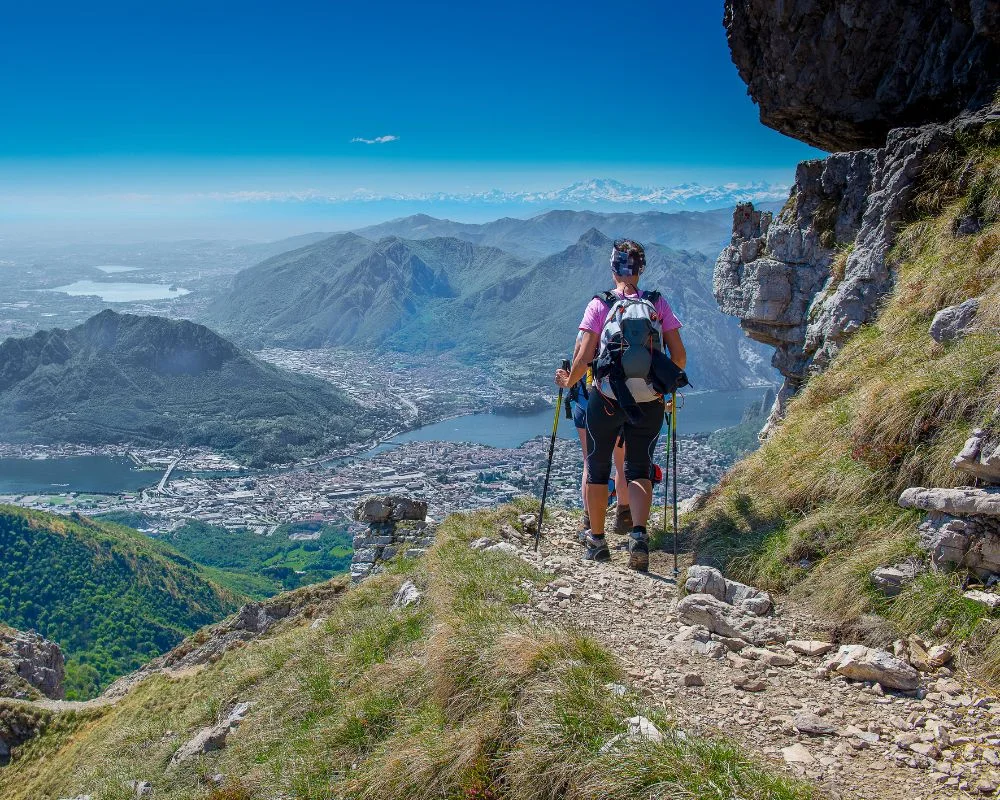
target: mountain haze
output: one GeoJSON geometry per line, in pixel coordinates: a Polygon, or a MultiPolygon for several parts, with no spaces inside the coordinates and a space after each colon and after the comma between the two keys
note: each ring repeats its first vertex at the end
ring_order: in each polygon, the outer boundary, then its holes
{"type": "MultiPolygon", "coordinates": [[[[493,247],[474,245],[450,236],[413,241],[390,236],[374,243],[355,234],[343,234],[268,260],[237,275],[230,295],[224,296],[208,311],[220,328],[250,346],[318,347],[331,345],[408,352],[452,353],[469,361],[519,357],[534,365],[556,362],[570,350],[582,312],[594,292],[610,287],[607,259],[612,240],[592,227],[567,248],[534,263],[493,247]]],[[[711,295],[711,262],[700,253],[676,251],[653,244],[648,247],[649,267],[643,285],[660,288],[686,325],[692,379],[699,388],[737,388],[770,380],[771,373],[753,345],[747,343],[736,322],[720,313],[711,295]]]]}

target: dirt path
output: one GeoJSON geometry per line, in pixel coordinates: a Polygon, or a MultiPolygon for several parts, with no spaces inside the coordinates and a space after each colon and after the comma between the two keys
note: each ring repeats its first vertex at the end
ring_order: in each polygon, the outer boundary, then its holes
{"type": "MultiPolygon", "coordinates": [[[[738,740],[789,772],[816,782],[833,797],[877,799],[1000,797],[1000,702],[944,668],[922,678],[928,692],[924,699],[879,692],[878,688],[816,673],[824,658],[796,655],[779,645],[768,648],[794,661],[788,666],[769,666],[689,638],[694,631],[676,620],[677,590],[672,577],[672,556],[653,553],[649,575],[629,571],[625,551],[613,549],[613,562],[595,565],[581,562],[573,518],[559,511],[538,556],[526,552],[523,556],[557,575],[534,599],[525,613],[542,620],[575,626],[600,640],[621,658],[633,683],[655,703],[665,704],[685,730],[717,731],[738,740]],[[811,727],[828,730],[813,736],[798,732],[794,724],[811,727]],[[715,649],[716,658],[697,650],[715,649]]],[[[829,640],[823,629],[800,610],[779,605],[777,619],[797,639],[829,640]]],[[[625,540],[611,535],[611,545],[625,540]]]]}

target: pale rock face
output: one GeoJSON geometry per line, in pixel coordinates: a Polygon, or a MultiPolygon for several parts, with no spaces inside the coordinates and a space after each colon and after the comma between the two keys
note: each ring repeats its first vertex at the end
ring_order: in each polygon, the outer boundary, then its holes
{"type": "Polygon", "coordinates": [[[771,611],[773,604],[771,597],[767,592],[724,577],[720,571],[712,567],[700,565],[694,565],[688,568],[684,591],[690,594],[708,594],[731,605],[738,606],[758,616],[765,616],[771,611]]]}
{"type": "Polygon", "coordinates": [[[881,301],[894,285],[895,271],[889,255],[898,230],[907,217],[922,168],[929,158],[946,146],[958,132],[972,133],[987,122],[989,111],[943,124],[930,124],[918,129],[902,128],[890,132],[884,146],[877,149],[831,154],[827,159],[800,163],[789,202],[774,220],[753,208],[752,204],[740,204],[735,211],[732,242],[720,255],[715,266],[714,294],[723,312],[737,317],[749,338],[775,347],[772,364],[785,377],[764,435],[784,416],[788,400],[797,393],[809,376],[825,369],[854,332],[874,319],[881,301]],[[839,259],[837,275],[833,269],[835,258],[839,259]]]}
{"type": "Polygon", "coordinates": [[[406,607],[418,604],[421,600],[423,594],[413,582],[414,581],[408,579],[401,584],[394,597],[393,604],[396,607],[406,607]]]}
{"type": "Polygon", "coordinates": [[[875,682],[884,687],[906,691],[911,691],[919,688],[919,676],[915,668],[905,661],[884,650],[857,645],[845,645],[840,648],[837,654],[827,661],[824,667],[829,671],[835,671],[844,676],[854,680],[875,682]]]}
{"type": "Polygon", "coordinates": [[[8,671],[32,686],[44,695],[52,699],[60,699],[64,698],[64,657],[58,645],[33,632],[11,631],[7,632],[0,630],[0,697],[4,688],[3,673],[8,671]]]}
{"type": "Polygon", "coordinates": [[[739,607],[730,605],[708,594],[690,594],[678,601],[677,614],[679,622],[689,625],[699,625],[720,636],[741,639],[760,645],[772,641],[783,641],[787,639],[787,632],[771,620],[761,618],[739,607]]]}
{"type": "Polygon", "coordinates": [[[967,473],[987,483],[1000,484],[1000,442],[993,440],[983,429],[976,429],[959,452],[952,461],[952,467],[967,473]]]}
{"type": "Polygon", "coordinates": [[[979,298],[972,298],[958,305],[945,308],[935,314],[928,333],[936,342],[943,343],[950,342],[960,338],[972,328],[979,306],[979,298]]]}

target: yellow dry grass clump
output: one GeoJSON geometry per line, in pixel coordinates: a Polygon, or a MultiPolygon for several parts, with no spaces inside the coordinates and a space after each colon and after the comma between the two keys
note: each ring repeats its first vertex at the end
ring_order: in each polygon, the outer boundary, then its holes
{"type": "Polygon", "coordinates": [[[341,594],[324,623],[300,625],[226,654],[220,661],[183,677],[152,676],[115,705],[65,716],[17,753],[12,764],[0,771],[0,795],[7,800],[74,797],[82,793],[104,800],[134,798],[129,781],[150,781],[158,798],[327,800],[331,798],[509,800],[739,797],[760,800],[798,800],[813,796],[809,788],[772,774],[730,742],[685,736],[663,712],[646,708],[638,693],[613,691],[609,684],[623,680],[618,662],[594,641],[576,633],[531,623],[516,611],[543,576],[514,555],[473,551],[468,542],[516,519],[516,506],[485,513],[452,516],[440,527],[437,543],[421,562],[406,562],[341,594]],[[170,761],[178,746],[239,702],[251,702],[251,709],[224,749],[173,766],[170,761]],[[626,719],[640,713],[649,716],[664,734],[663,742],[629,741],[604,753],[601,747],[627,730],[626,719]],[[419,605],[395,607],[392,598],[406,577],[425,591],[419,605]],[[220,787],[209,778],[227,776],[220,787]]]}
{"type": "Polygon", "coordinates": [[[922,516],[897,507],[900,492],[910,486],[955,486],[969,481],[949,465],[974,426],[996,429],[1000,391],[1000,125],[993,122],[973,140],[959,139],[926,170],[915,206],[920,217],[902,230],[891,257],[897,269],[897,284],[875,321],[854,335],[826,372],[812,378],[791,405],[786,419],[766,443],[732,471],[701,512],[686,519],[686,528],[701,556],[714,559],[742,577],[772,589],[792,591],[844,623],[875,610],[895,622],[899,631],[926,630],[943,617],[957,639],[974,634],[970,662],[1000,680],[999,629],[982,608],[960,598],[958,576],[926,576],[890,605],[872,590],[868,573],[916,552],[916,527],[922,516]],[[978,296],[981,300],[974,331],[951,344],[937,344],[927,332],[936,311],[978,296]],[[978,233],[957,235],[958,220],[972,216],[983,224],[978,233]]]}

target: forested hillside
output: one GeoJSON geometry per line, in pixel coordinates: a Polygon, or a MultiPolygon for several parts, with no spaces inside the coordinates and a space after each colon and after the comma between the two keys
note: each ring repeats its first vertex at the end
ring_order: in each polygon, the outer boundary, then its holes
{"type": "Polygon", "coordinates": [[[35,630],[61,646],[66,657],[67,695],[70,699],[91,696],[112,681],[171,648],[198,628],[225,616],[238,606],[242,597],[211,582],[196,564],[171,548],[131,529],[74,515],[68,518],[4,505],[0,509],[0,622],[19,630],[35,630]]]}

